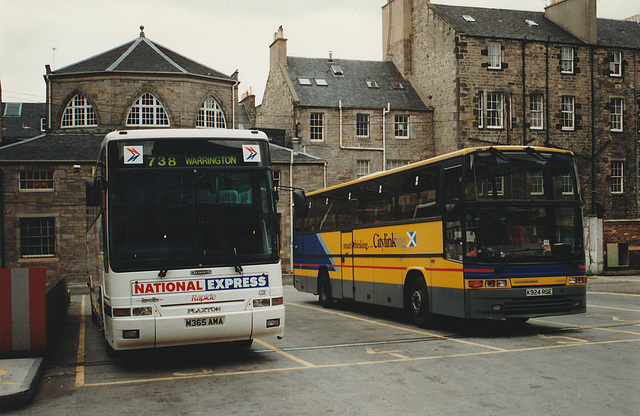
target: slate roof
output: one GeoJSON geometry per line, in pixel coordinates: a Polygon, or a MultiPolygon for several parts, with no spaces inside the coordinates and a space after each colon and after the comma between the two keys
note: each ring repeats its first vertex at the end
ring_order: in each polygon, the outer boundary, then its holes
{"type": "Polygon", "coordinates": [[[52,72],[51,75],[59,75],[112,72],[178,74],[185,74],[217,78],[235,82],[234,78],[194,61],[150,40],[148,40],[142,31],[140,37],[132,41],[100,54],[74,64],[64,67],[52,72]]]}
{"type": "MultiPolygon", "coordinates": [[[[544,12],[459,6],[453,6],[437,4],[429,4],[430,8],[457,31],[473,37],[482,37],[512,39],[526,39],[536,41],[549,41],[554,43],[583,44],[585,43],[556,24],[544,17],[544,12]],[[468,21],[462,18],[466,15],[470,16],[476,21],[468,21]],[[526,20],[534,22],[538,25],[529,25],[526,20]]],[[[608,47],[637,47],[640,43],[640,25],[632,21],[605,19],[597,19],[598,45],[608,47]]]]}
{"type": "Polygon", "coordinates": [[[102,141],[107,132],[73,133],[60,132],[56,133],[43,134],[36,137],[11,144],[0,148],[0,162],[53,162],[62,163],[95,162],[98,158],[102,141]]]}
{"type": "Polygon", "coordinates": [[[4,111],[7,103],[3,103],[0,107],[0,116],[2,116],[2,132],[1,136],[3,141],[10,141],[31,138],[42,134],[41,127],[41,119],[46,117],[46,103],[11,103],[12,105],[21,104],[21,110],[19,116],[6,116],[4,111]]]}
{"type": "Polygon", "coordinates": [[[393,109],[427,110],[427,108],[409,82],[403,77],[392,62],[313,58],[287,57],[288,73],[299,99],[301,105],[324,107],[337,107],[341,99],[343,107],[368,108],[386,108],[389,103],[393,109]],[[335,75],[331,68],[334,65],[338,65],[342,71],[343,75],[335,75]],[[367,86],[366,81],[375,81],[379,87],[373,89],[367,86]],[[311,80],[311,85],[301,85],[299,78],[305,78],[311,80]],[[403,89],[396,89],[392,87],[392,81],[402,84],[403,89]],[[326,86],[318,85],[316,79],[326,79],[326,86]]]}

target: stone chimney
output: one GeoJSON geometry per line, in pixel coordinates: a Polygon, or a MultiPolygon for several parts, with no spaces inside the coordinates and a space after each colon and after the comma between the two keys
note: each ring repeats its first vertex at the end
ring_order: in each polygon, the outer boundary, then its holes
{"type": "Polygon", "coordinates": [[[283,32],[283,28],[281,25],[278,30],[274,35],[274,40],[270,46],[270,69],[277,65],[287,66],[287,39],[284,38],[283,32]]]}
{"type": "Polygon", "coordinates": [[[561,27],[584,42],[590,44],[597,44],[597,0],[556,0],[549,6],[545,8],[545,17],[561,27]]]}
{"type": "Polygon", "coordinates": [[[412,75],[411,41],[413,0],[388,0],[387,4],[382,7],[383,29],[383,59],[394,63],[399,70],[406,76],[412,75]]]}

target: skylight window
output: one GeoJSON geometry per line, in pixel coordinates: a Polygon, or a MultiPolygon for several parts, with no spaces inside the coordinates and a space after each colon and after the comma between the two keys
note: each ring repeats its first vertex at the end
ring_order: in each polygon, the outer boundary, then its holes
{"type": "Polygon", "coordinates": [[[9,117],[19,117],[21,114],[21,109],[22,103],[6,103],[5,107],[4,116],[9,117]]]}
{"type": "Polygon", "coordinates": [[[529,19],[525,19],[525,21],[528,25],[530,27],[536,27],[539,25],[534,21],[529,19]]]}
{"type": "Polygon", "coordinates": [[[334,75],[339,76],[343,76],[344,74],[342,68],[338,65],[331,65],[331,68],[334,75]]]}
{"type": "Polygon", "coordinates": [[[402,83],[398,82],[391,82],[391,85],[393,89],[404,89],[402,83]]]}
{"type": "Polygon", "coordinates": [[[322,78],[315,78],[315,82],[317,86],[328,86],[328,83],[326,79],[322,78]]]}
{"type": "Polygon", "coordinates": [[[301,85],[308,86],[312,85],[311,79],[307,78],[305,78],[299,77],[298,80],[300,84],[301,85]]]}
{"type": "Polygon", "coordinates": [[[464,20],[467,22],[475,22],[476,20],[472,16],[468,15],[463,15],[462,18],[464,20]]]}
{"type": "Polygon", "coordinates": [[[377,88],[379,87],[376,81],[372,80],[367,80],[366,83],[369,88],[377,88]]]}

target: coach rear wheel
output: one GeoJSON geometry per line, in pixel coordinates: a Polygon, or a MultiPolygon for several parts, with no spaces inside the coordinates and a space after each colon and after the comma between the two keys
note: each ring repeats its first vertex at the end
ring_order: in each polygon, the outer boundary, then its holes
{"type": "Polygon", "coordinates": [[[326,308],[330,308],[333,304],[333,300],[331,296],[330,282],[329,277],[326,271],[321,271],[318,277],[318,290],[319,302],[322,306],[326,308]]]}
{"type": "Polygon", "coordinates": [[[418,327],[425,328],[431,326],[433,323],[433,316],[429,311],[428,293],[426,283],[422,277],[414,278],[411,283],[409,295],[409,307],[412,318],[414,322],[418,327]]]}

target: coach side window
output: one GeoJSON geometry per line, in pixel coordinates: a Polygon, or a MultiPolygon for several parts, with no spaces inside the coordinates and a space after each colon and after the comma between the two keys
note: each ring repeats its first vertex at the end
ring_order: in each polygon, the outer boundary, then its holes
{"type": "Polygon", "coordinates": [[[448,258],[458,260],[462,260],[463,249],[462,251],[462,241],[461,210],[460,200],[462,193],[462,166],[458,165],[444,169],[444,196],[445,234],[445,253],[448,258]]]}

